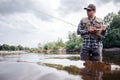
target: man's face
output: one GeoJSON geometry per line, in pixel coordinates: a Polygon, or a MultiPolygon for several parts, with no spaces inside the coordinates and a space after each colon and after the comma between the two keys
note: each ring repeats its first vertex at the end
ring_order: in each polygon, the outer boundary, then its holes
{"type": "Polygon", "coordinates": [[[86,10],[87,12],[88,17],[94,17],[94,16],[96,12],[95,10],[86,10]]]}

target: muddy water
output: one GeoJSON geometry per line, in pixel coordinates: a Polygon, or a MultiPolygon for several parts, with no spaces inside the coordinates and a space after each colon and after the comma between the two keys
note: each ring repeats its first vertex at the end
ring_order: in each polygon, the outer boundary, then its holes
{"type": "MultiPolygon", "coordinates": [[[[103,68],[105,67],[99,67],[103,69],[99,70],[95,68],[92,69],[92,68],[85,67],[83,64],[86,62],[82,61],[81,62],[79,55],[65,55],[67,54],[61,55],[49,55],[41,54],[29,53],[27,54],[5,55],[1,54],[0,59],[0,80],[57,80],[55,79],[60,80],[119,80],[120,78],[120,66],[115,63],[112,63],[109,70],[108,68],[107,70],[106,66],[104,70],[103,68]]],[[[108,60],[107,62],[109,62],[108,60]]]]}

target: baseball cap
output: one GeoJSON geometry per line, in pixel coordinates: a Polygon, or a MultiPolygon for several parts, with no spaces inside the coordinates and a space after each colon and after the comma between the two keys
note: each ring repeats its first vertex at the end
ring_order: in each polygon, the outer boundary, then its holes
{"type": "Polygon", "coordinates": [[[96,10],[96,6],[93,4],[89,4],[88,7],[84,8],[86,10],[96,10]]]}

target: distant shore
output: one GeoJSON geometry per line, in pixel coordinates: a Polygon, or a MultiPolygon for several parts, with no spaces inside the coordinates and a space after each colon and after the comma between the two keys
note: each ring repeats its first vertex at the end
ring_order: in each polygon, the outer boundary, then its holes
{"type": "MultiPolygon", "coordinates": [[[[68,53],[76,53],[74,52],[79,53],[80,51],[80,49],[73,49],[69,50],[62,49],[58,50],[45,50],[43,51],[39,50],[41,51],[37,50],[39,51],[33,51],[35,50],[31,51],[22,50],[12,51],[0,51],[0,54],[14,54],[27,53],[31,52],[34,53],[48,53],[46,54],[55,53],[66,54],[66,53],[70,54],[68,53]]],[[[120,53],[120,48],[104,48],[103,51],[105,53],[118,53],[116,54],[120,53]]]]}
{"type": "Polygon", "coordinates": [[[110,48],[106,49],[104,49],[102,50],[109,51],[120,51],[120,48],[110,48]]]}
{"type": "Polygon", "coordinates": [[[0,51],[0,54],[15,54],[24,53],[28,53],[26,51],[22,50],[19,50],[15,51],[0,51]]]}
{"type": "Polygon", "coordinates": [[[120,48],[110,48],[106,49],[103,49],[103,53],[106,54],[120,54],[120,48]]]}

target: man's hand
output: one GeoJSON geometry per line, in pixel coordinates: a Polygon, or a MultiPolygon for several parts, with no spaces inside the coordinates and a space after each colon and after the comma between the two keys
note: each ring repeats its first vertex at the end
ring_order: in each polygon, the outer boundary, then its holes
{"type": "Polygon", "coordinates": [[[107,27],[106,25],[102,25],[101,27],[103,31],[105,31],[107,27]]]}
{"type": "Polygon", "coordinates": [[[96,30],[92,27],[87,30],[91,33],[94,33],[95,31],[96,30]]]}
{"type": "Polygon", "coordinates": [[[106,25],[102,25],[100,29],[93,29],[96,31],[105,31],[107,27],[106,25]]]}
{"type": "Polygon", "coordinates": [[[106,25],[102,25],[100,29],[97,29],[93,27],[91,27],[87,30],[91,33],[94,33],[99,36],[101,36],[102,31],[105,31],[107,27],[106,25]]]}

